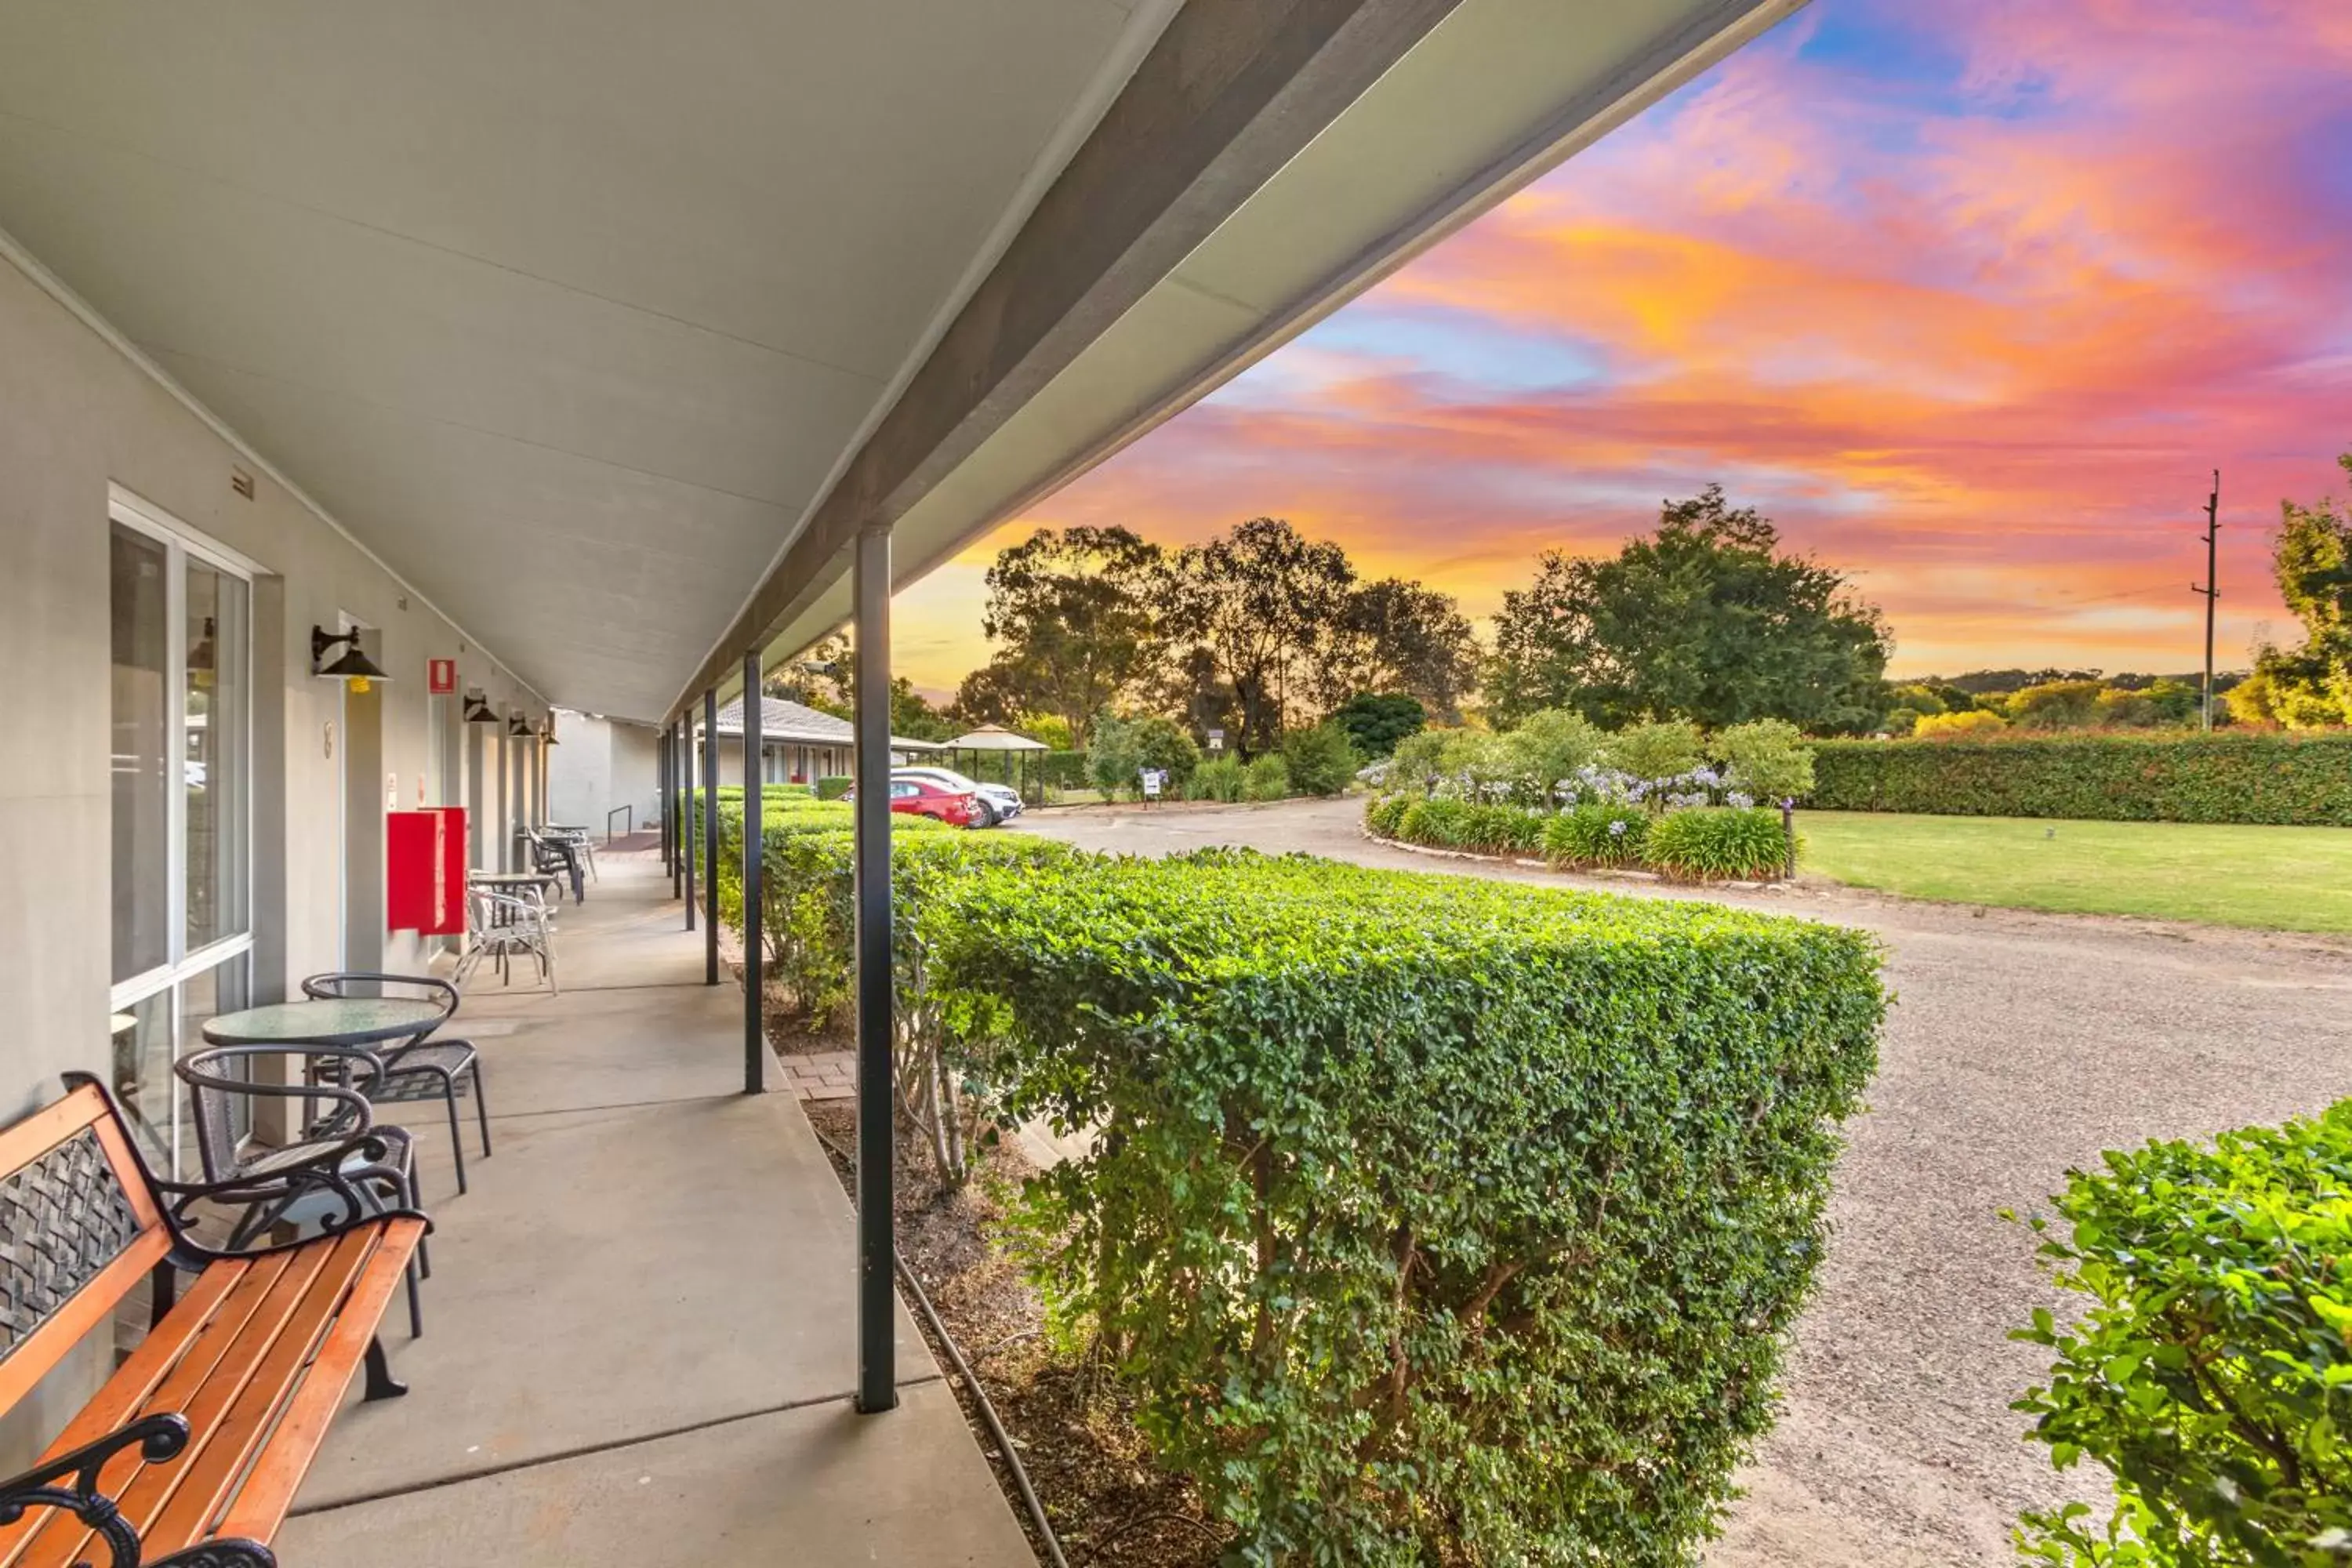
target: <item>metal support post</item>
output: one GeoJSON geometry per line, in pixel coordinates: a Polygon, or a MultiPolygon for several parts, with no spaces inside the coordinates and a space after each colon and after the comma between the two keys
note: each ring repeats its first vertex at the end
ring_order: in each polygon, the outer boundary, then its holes
{"type": "Polygon", "coordinates": [[[854,772],[856,784],[854,876],[857,1075],[856,1184],[858,1341],[857,1410],[872,1415],[896,1405],[892,1051],[894,995],[890,836],[890,540],[886,529],[867,529],[856,538],[854,571],[855,636],[854,772]]]}
{"type": "Polygon", "coordinates": [[[706,984],[716,985],[719,982],[719,906],[717,868],[719,850],[719,830],[717,796],[718,745],[716,689],[707,689],[704,697],[704,750],[701,805],[705,894],[706,984]]]}
{"type": "Polygon", "coordinates": [[[689,931],[697,929],[696,853],[693,826],[697,756],[690,712],[679,721],[682,756],[679,795],[679,856],[682,870],[685,929],[689,931]]]}
{"type": "Polygon", "coordinates": [[[670,804],[669,771],[671,759],[671,731],[666,724],[657,741],[656,775],[659,796],[656,820],[660,841],[660,864],[665,876],[672,871],[669,809],[670,804]]]}
{"type": "Polygon", "coordinates": [[[764,799],[761,655],[756,650],[745,656],[742,751],[744,781],[742,892],[743,983],[745,993],[745,1093],[755,1094],[764,1092],[767,1047],[763,1031],[761,821],[764,799]]]}

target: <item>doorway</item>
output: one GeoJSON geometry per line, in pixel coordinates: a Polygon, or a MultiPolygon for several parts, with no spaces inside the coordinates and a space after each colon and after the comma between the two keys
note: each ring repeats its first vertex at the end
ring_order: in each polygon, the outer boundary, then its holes
{"type": "Polygon", "coordinates": [[[346,684],[341,690],[341,798],[342,909],[340,968],[364,972],[382,971],[384,952],[385,869],[384,828],[387,790],[383,764],[383,690],[373,682],[363,693],[346,684]]]}

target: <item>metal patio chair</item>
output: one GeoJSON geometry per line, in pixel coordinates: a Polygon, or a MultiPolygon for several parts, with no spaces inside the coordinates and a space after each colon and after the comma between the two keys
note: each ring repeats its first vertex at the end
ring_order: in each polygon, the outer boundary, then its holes
{"type": "Polygon", "coordinates": [[[518,956],[532,959],[551,994],[559,994],[555,975],[552,915],[536,888],[517,895],[476,885],[467,890],[468,926],[467,943],[453,976],[460,985],[482,962],[493,963],[503,984],[510,983],[510,963],[518,956]]]}
{"type": "MultiPolygon", "coordinates": [[[[373,1054],[361,1047],[292,1044],[210,1046],[183,1058],[173,1069],[188,1088],[200,1163],[210,1186],[209,1200],[240,1211],[225,1246],[236,1252],[275,1225],[330,1224],[332,1199],[310,1186],[289,1188],[281,1177],[299,1167],[331,1159],[343,1185],[373,1200],[379,1210],[416,1209],[414,1138],[405,1127],[374,1125],[369,1100],[358,1089],[320,1080],[320,1063],[331,1058],[352,1078],[363,1082],[380,1069],[373,1054]],[[237,1100],[299,1101],[299,1122],[286,1144],[240,1152],[233,1103],[237,1100]],[[251,1065],[272,1057],[288,1062],[285,1083],[258,1082],[251,1074],[251,1065]]],[[[431,1274],[426,1244],[421,1240],[405,1279],[413,1337],[421,1336],[420,1279],[431,1274]]]]}
{"type": "Polygon", "coordinates": [[[335,972],[309,977],[300,984],[305,995],[313,1000],[339,1000],[360,996],[423,993],[441,1006],[440,1017],[401,1043],[370,1047],[381,1068],[373,1079],[357,1087],[375,1105],[437,1098],[446,1104],[458,1190],[461,1196],[468,1190],[462,1141],[458,1097],[468,1081],[475,1101],[483,1158],[491,1156],[491,1137],[479,1049],[468,1040],[434,1038],[435,1032],[456,1013],[461,995],[456,984],[436,976],[360,972],[335,972]]]}

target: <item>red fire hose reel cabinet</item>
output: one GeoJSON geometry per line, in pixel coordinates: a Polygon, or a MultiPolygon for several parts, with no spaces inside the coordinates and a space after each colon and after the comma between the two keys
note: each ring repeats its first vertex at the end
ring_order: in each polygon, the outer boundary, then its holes
{"type": "Polygon", "coordinates": [[[413,930],[424,934],[455,934],[465,931],[467,839],[466,809],[461,806],[387,813],[387,928],[394,930],[413,930]]]}

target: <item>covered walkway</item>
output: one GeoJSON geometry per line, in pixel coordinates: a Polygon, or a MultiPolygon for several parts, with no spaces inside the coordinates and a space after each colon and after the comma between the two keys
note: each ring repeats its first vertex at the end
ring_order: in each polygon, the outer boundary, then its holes
{"type": "Polygon", "coordinates": [[[736,984],[703,985],[702,937],[685,932],[656,859],[613,856],[587,902],[561,914],[562,996],[478,976],[453,1029],[477,1040],[489,1064],[495,1157],[470,1166],[471,1193],[456,1197],[444,1132],[419,1115],[420,1161],[436,1222],[423,1340],[387,1339],[406,1399],[345,1411],[309,1480],[278,1549],[285,1561],[372,1568],[467,1561],[551,1565],[741,1561],[1028,1565],[1034,1559],[931,1357],[902,1311],[898,1326],[901,1407],[887,1421],[857,1417],[851,1207],[790,1092],[741,1094],[742,1011],[736,984]]]}

